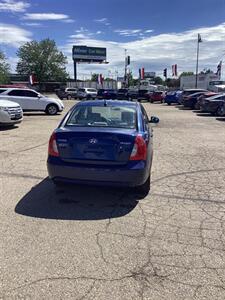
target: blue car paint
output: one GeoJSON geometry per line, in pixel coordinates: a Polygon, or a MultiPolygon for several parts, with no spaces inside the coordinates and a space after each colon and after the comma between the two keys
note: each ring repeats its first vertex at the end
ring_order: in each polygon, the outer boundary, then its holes
{"type": "Polygon", "coordinates": [[[166,98],[165,96],[164,102],[168,104],[169,105],[174,103],[175,104],[180,104],[180,100],[182,96],[182,91],[178,91],[174,92],[171,92],[167,93],[166,98]]]}
{"type": "MultiPolygon", "coordinates": [[[[117,186],[137,186],[141,185],[146,181],[150,174],[151,169],[153,152],[152,147],[152,134],[151,130],[144,120],[142,108],[140,103],[136,103],[125,101],[113,101],[107,100],[107,105],[114,106],[118,105],[122,106],[135,107],[137,114],[137,129],[127,129],[103,127],[85,127],[65,126],[67,120],[74,108],[69,111],[55,131],[57,143],[60,155],[59,157],[48,156],[47,164],[49,177],[55,181],[72,183],[117,186]],[[136,135],[140,135],[146,140],[147,148],[147,159],[142,161],[133,161],[129,159],[135,139],[136,135]],[[91,138],[100,139],[107,151],[107,155],[96,148],[92,153],[85,150],[85,141],[91,138]],[[74,150],[77,156],[73,158],[74,150]]],[[[103,106],[105,101],[99,100],[93,101],[86,101],[78,103],[79,106],[103,106]]]]}

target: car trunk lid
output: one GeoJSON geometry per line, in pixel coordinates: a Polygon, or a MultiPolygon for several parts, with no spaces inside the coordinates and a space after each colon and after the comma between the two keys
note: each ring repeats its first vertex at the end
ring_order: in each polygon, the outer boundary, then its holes
{"type": "Polygon", "coordinates": [[[59,130],[56,134],[56,138],[60,157],[64,160],[72,161],[81,163],[112,164],[125,164],[129,160],[132,149],[134,144],[135,138],[137,134],[136,130],[124,129],[120,130],[120,129],[107,130],[104,128],[98,128],[97,130],[93,128],[79,128],[74,129],[74,127],[70,129],[65,129],[59,130]]]}

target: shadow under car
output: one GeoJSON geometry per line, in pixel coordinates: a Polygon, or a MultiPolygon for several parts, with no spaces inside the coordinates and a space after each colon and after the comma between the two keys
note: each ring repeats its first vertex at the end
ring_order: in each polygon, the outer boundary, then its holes
{"type": "Polygon", "coordinates": [[[100,187],[80,185],[76,185],[74,186],[68,185],[58,188],[55,187],[51,180],[46,178],[30,190],[18,203],[15,208],[15,212],[21,215],[39,218],[65,220],[98,220],[112,218],[117,218],[126,215],[132,211],[136,206],[140,197],[130,190],[126,189],[121,189],[106,187],[100,187]]]}

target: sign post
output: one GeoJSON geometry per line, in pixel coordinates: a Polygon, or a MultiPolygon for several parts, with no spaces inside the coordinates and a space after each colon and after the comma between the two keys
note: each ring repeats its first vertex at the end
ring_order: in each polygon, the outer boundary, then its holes
{"type": "Polygon", "coordinates": [[[96,47],[90,47],[82,45],[79,45],[75,46],[74,44],[72,51],[72,56],[74,63],[74,80],[77,81],[77,63],[90,63],[108,64],[108,62],[106,60],[106,48],[96,47]]]}

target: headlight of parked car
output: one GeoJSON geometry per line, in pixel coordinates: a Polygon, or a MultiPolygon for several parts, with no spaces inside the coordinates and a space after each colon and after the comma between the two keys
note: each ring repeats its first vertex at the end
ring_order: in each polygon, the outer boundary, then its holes
{"type": "Polygon", "coordinates": [[[9,108],[7,107],[1,107],[0,105],[0,110],[8,112],[9,110],[9,108]]]}

